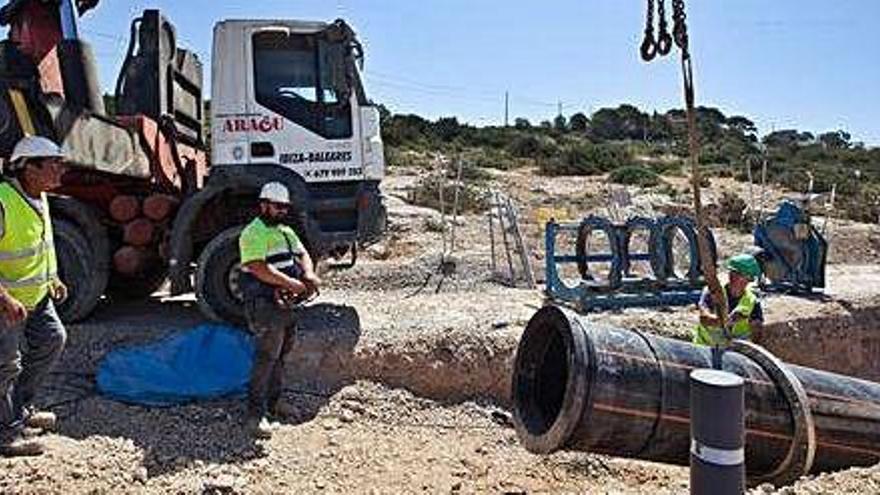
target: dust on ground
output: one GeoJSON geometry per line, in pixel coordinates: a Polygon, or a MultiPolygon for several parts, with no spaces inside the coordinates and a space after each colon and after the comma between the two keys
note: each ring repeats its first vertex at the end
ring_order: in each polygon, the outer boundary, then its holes
{"type": "MultiPolygon", "coordinates": [[[[103,305],[91,321],[69,327],[69,345],[49,384],[46,400],[62,418],[59,433],[46,437],[50,452],[41,458],[0,460],[0,493],[424,493],[682,493],[687,490],[688,474],[686,468],[578,453],[535,456],[519,446],[509,417],[510,375],[516,345],[527,320],[544,302],[541,292],[502,285],[489,268],[486,217],[463,214],[456,223],[455,274],[445,277],[438,273],[443,240],[440,213],[404,201],[419,175],[403,173],[392,176],[383,184],[389,197],[390,231],[385,241],[367,250],[355,269],[325,273],[326,285],[320,300],[303,314],[300,335],[289,363],[284,418],[271,440],[255,442],[241,430],[242,401],[231,399],[167,408],[146,408],[113,402],[95,394],[92,384],[97,363],[110,349],[151,341],[203,321],[190,297],[164,298],[118,306],[103,305]]],[[[827,317],[856,318],[858,309],[875,307],[880,293],[876,225],[832,224],[831,262],[828,276],[831,286],[826,297],[810,300],[777,295],[766,300],[770,335],[793,331],[818,332],[808,325],[792,326],[792,318],[827,317]]],[[[608,186],[598,178],[544,178],[521,170],[496,174],[493,182],[519,203],[537,271],[542,265],[542,236],[533,212],[540,206],[568,205],[572,215],[604,214],[608,186]]],[[[587,315],[589,320],[642,329],[673,338],[687,338],[695,317],[692,308],[633,309],[587,315]]],[[[807,479],[783,492],[876,493],[877,469],[856,469],[807,479]]],[[[644,214],[660,211],[671,200],[669,195],[633,189],[633,201],[644,214]]],[[[717,232],[722,253],[734,252],[749,242],[749,234],[723,230],[717,232]]],[[[719,186],[737,188],[738,183],[718,180],[719,186]]],[[[673,187],[686,187],[677,179],[669,179],[673,187]]]]}

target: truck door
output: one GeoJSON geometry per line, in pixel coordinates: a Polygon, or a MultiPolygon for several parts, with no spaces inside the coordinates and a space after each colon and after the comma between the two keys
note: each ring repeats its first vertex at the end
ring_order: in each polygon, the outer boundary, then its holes
{"type": "Polygon", "coordinates": [[[262,137],[270,142],[276,153],[275,161],[296,171],[310,182],[362,179],[361,150],[358,144],[360,133],[353,109],[357,104],[346,69],[346,44],[326,39],[322,31],[305,32],[269,30],[255,30],[251,38],[252,48],[254,113],[261,115],[260,125],[251,132],[254,138],[262,137]]]}
{"type": "Polygon", "coordinates": [[[215,25],[212,62],[211,106],[212,130],[212,165],[243,165],[250,161],[250,138],[249,127],[254,105],[250,98],[252,81],[248,76],[252,69],[250,58],[246,55],[250,44],[245,27],[237,22],[224,21],[215,25]]]}

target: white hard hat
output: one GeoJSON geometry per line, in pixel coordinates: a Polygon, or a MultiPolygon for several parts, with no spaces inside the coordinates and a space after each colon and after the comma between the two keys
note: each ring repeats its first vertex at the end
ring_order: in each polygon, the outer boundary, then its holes
{"type": "Polygon", "coordinates": [[[41,136],[24,136],[14,147],[10,160],[14,164],[25,158],[64,158],[65,156],[63,149],[51,140],[41,136]]]}
{"type": "Polygon", "coordinates": [[[290,197],[289,192],[286,186],[279,182],[269,182],[262,187],[259,197],[260,200],[265,200],[277,203],[290,204],[290,197]]]}

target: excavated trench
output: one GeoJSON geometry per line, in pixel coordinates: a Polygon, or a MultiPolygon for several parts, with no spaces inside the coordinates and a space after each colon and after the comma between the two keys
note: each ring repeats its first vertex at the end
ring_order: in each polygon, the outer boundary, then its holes
{"type": "Polygon", "coordinates": [[[320,388],[334,390],[359,380],[369,380],[389,386],[407,389],[419,396],[444,402],[458,402],[473,399],[484,399],[506,406],[510,404],[510,387],[513,361],[519,330],[488,332],[480,334],[456,329],[449,329],[441,333],[429,333],[415,332],[409,335],[396,335],[392,338],[383,338],[377,335],[361,335],[353,308],[335,307],[330,309],[312,311],[303,314],[296,342],[287,360],[286,373],[287,383],[295,387],[320,388]]]}
{"type": "MultiPolygon", "coordinates": [[[[333,388],[358,380],[370,380],[394,387],[405,388],[420,396],[440,401],[454,402],[471,399],[487,399],[504,406],[511,406],[511,385],[514,357],[522,328],[517,327],[498,331],[475,332],[461,329],[449,329],[441,333],[426,334],[415,332],[402,338],[385,339],[362,334],[353,311],[338,307],[329,311],[321,307],[304,317],[297,343],[288,362],[288,380],[333,388]]],[[[759,342],[784,362],[872,381],[880,382],[880,317],[880,304],[830,311],[820,316],[796,317],[767,324],[763,337],[759,342]]],[[[651,332],[651,328],[641,327],[642,331],[651,332]]]]}
{"type": "Polygon", "coordinates": [[[842,311],[820,316],[796,318],[767,325],[767,331],[757,341],[785,362],[855,377],[871,381],[880,382],[880,306],[847,307],[842,311]]]}

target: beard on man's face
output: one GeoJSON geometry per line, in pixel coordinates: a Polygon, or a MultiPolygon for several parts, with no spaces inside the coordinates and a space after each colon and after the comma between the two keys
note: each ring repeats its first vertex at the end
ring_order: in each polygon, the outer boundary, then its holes
{"type": "Polygon", "coordinates": [[[282,223],[285,217],[285,214],[275,214],[267,212],[262,212],[260,215],[261,220],[267,225],[272,226],[278,225],[278,224],[282,223]]]}

